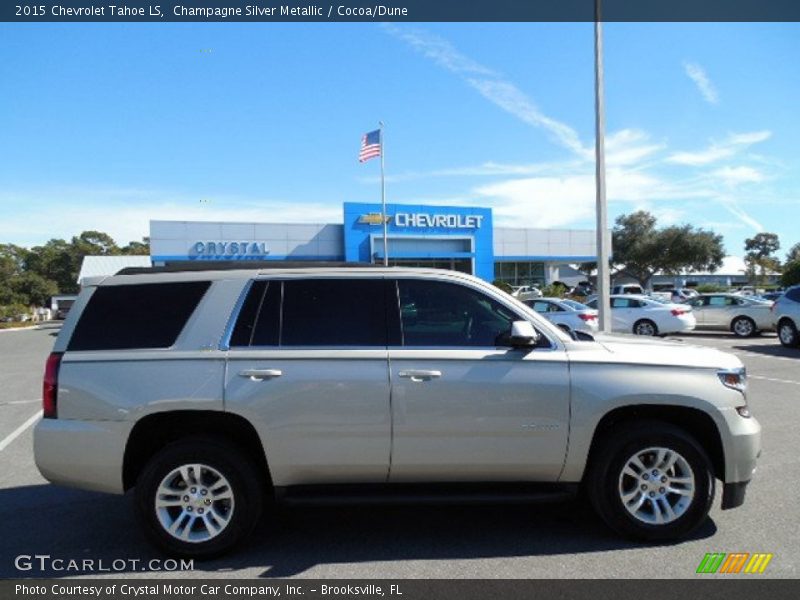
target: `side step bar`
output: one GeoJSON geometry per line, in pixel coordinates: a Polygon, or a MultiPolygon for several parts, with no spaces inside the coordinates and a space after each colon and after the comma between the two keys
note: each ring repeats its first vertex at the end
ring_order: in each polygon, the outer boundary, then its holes
{"type": "Polygon", "coordinates": [[[431,505],[468,504],[474,505],[503,503],[508,504],[559,502],[572,499],[577,495],[579,484],[528,484],[504,483],[472,484],[457,483],[453,484],[381,484],[359,485],[320,485],[275,487],[276,502],[290,506],[337,505],[386,505],[419,504],[431,505]]]}

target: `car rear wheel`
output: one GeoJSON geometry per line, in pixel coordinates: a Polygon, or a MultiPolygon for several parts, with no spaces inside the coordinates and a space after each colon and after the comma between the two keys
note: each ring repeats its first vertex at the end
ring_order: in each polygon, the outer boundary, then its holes
{"type": "Polygon", "coordinates": [[[798,333],[796,328],[790,319],[784,319],[779,322],[777,331],[779,339],[782,345],[786,347],[796,347],[800,341],[798,337],[798,333]]]}
{"type": "Polygon", "coordinates": [[[734,334],[739,337],[750,337],[756,334],[757,331],[756,326],[754,321],[748,317],[738,317],[731,323],[731,329],[734,334]]]}
{"type": "Polygon", "coordinates": [[[639,335],[650,336],[654,336],[658,335],[658,328],[656,324],[652,321],[648,319],[643,319],[636,322],[633,327],[633,333],[639,335]]]}
{"type": "Polygon", "coordinates": [[[262,487],[254,464],[236,447],[221,439],[210,437],[193,437],[170,444],[160,451],[150,460],[137,482],[135,493],[137,515],[149,540],[168,554],[198,558],[206,558],[227,552],[243,540],[252,530],[259,518],[262,506],[262,487]]]}
{"type": "Polygon", "coordinates": [[[710,461],[706,453],[696,440],[683,430],[670,424],[657,421],[636,421],[615,429],[614,434],[603,439],[594,452],[587,482],[590,499],[597,513],[611,528],[628,537],[647,540],[662,540],[686,537],[705,521],[714,498],[715,482],[710,461]]]}

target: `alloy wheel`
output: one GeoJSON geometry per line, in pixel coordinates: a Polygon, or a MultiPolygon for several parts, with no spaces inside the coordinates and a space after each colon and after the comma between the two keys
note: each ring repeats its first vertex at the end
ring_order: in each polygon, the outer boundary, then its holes
{"type": "Polygon", "coordinates": [[[695,476],[688,462],[681,454],[669,448],[659,447],[651,447],[636,452],[626,462],[620,474],[618,484],[619,498],[628,513],[636,519],[649,525],[661,525],[668,524],[678,519],[688,510],[695,496],[695,476]]]}
{"type": "Polygon", "coordinates": [[[186,464],[174,469],[163,478],[157,490],[155,500],[155,508],[158,521],[167,533],[180,541],[194,543],[206,542],[222,533],[230,522],[235,506],[233,490],[227,478],[218,470],[205,464],[186,464]]]}

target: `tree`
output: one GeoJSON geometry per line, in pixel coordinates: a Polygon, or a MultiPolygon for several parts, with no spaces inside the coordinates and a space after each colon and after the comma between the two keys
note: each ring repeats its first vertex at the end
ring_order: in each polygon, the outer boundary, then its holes
{"type": "Polygon", "coordinates": [[[745,239],[745,261],[748,266],[748,275],[752,277],[757,266],[760,270],[760,279],[759,283],[763,284],[766,279],[767,270],[776,271],[780,268],[780,262],[776,258],[772,256],[780,247],[780,243],[777,234],[765,232],[757,233],[753,238],[745,239]]]}
{"type": "Polygon", "coordinates": [[[11,244],[0,244],[0,282],[1,282],[15,275],[21,274],[24,270],[25,262],[28,252],[25,248],[11,244]]]}
{"type": "Polygon", "coordinates": [[[800,241],[791,247],[787,254],[786,259],[786,263],[788,263],[796,261],[800,261],[800,241]]]}
{"type": "Polygon", "coordinates": [[[127,246],[122,247],[120,250],[122,255],[149,255],[150,252],[149,237],[144,237],[141,242],[133,241],[129,242],[127,246]]]}
{"type": "Polygon", "coordinates": [[[60,292],[65,293],[77,292],[77,272],[74,259],[72,245],[61,239],[51,239],[45,245],[32,248],[26,258],[26,269],[56,283],[60,292]]]}
{"type": "Polygon", "coordinates": [[[619,266],[619,272],[624,273],[637,280],[643,288],[648,288],[650,280],[658,272],[673,275],[689,270],[693,271],[706,270],[713,272],[721,266],[725,253],[721,235],[690,225],[672,226],[662,229],[657,228],[657,220],[653,215],[645,211],[638,211],[631,214],[618,216],[612,233],[613,263],[619,266]]]}
{"type": "Polygon", "coordinates": [[[785,287],[800,284],[800,258],[785,264],[781,280],[781,284],[785,287]]]}
{"type": "Polygon", "coordinates": [[[58,287],[56,283],[50,280],[46,279],[35,273],[27,272],[14,278],[11,283],[11,287],[16,297],[16,301],[21,304],[28,305],[45,306],[49,305],[50,298],[58,293],[58,287]]]}

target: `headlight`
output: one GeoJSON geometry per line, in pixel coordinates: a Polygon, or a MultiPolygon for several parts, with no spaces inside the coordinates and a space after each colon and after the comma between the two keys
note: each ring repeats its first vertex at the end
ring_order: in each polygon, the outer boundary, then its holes
{"type": "Polygon", "coordinates": [[[744,367],[734,369],[718,370],[718,377],[724,386],[740,391],[744,394],[746,390],[746,368],[744,367]]]}

